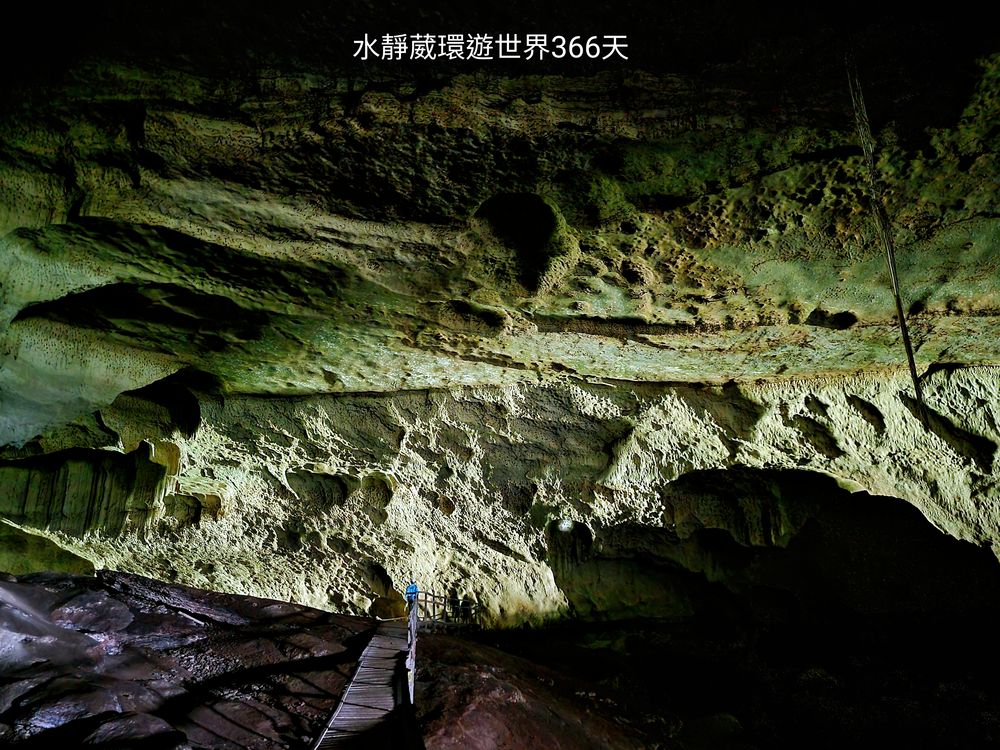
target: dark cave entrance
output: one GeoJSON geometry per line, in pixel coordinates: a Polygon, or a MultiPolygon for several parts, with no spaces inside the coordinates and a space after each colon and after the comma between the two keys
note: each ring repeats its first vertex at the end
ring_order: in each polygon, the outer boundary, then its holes
{"type": "Polygon", "coordinates": [[[900,499],[846,491],[832,478],[815,472],[737,469],[692,472],[663,487],[664,525],[655,527],[633,523],[592,530],[555,522],[547,529],[549,564],[580,618],[545,633],[508,633],[492,639],[504,649],[573,676],[598,705],[628,716],[668,748],[824,748],[863,747],[986,748],[1000,743],[1000,690],[994,677],[1000,668],[1000,566],[991,549],[955,539],[934,528],[917,509],[900,499]]]}
{"type": "Polygon", "coordinates": [[[848,492],[827,475],[796,470],[734,469],[690,472],[662,488],[663,526],[628,523],[592,530],[579,523],[552,521],[546,532],[549,565],[576,613],[591,618],[717,616],[751,622],[823,622],[857,618],[911,618],[915,621],[953,617],[975,617],[1000,613],[1000,564],[990,548],[951,538],[931,525],[915,507],[898,498],[848,492]]]}

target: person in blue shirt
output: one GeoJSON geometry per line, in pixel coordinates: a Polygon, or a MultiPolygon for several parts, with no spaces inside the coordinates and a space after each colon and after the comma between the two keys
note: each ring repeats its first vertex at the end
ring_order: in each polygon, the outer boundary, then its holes
{"type": "Polygon", "coordinates": [[[414,580],[412,578],[405,590],[405,598],[408,605],[411,605],[417,600],[418,588],[414,580]]]}

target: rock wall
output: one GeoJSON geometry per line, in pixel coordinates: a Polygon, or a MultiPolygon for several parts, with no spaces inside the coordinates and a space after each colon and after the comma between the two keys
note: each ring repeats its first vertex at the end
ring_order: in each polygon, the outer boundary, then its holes
{"type": "MultiPolygon", "coordinates": [[[[686,76],[622,71],[580,76],[450,76],[425,92],[406,84],[273,74],[236,82],[155,65],[95,64],[76,67],[63,83],[16,100],[0,123],[0,195],[10,207],[0,228],[0,252],[10,260],[0,272],[0,443],[20,443],[182,369],[208,372],[231,392],[276,395],[413,390],[537,382],[560,374],[649,382],[721,383],[776,377],[807,378],[897,367],[901,360],[887,275],[866,204],[864,171],[846,98],[828,101],[844,81],[825,67],[779,102],[744,80],[721,91],[709,72],[686,76]]],[[[1000,59],[993,53],[974,62],[957,87],[966,99],[939,114],[940,126],[901,115],[879,130],[880,162],[919,366],[997,362],[997,122],[1000,59]]]]}
{"type": "Polygon", "coordinates": [[[212,588],[287,598],[321,607],[361,612],[398,593],[412,574],[426,587],[474,597],[495,621],[509,624],[567,612],[684,614],[690,610],[691,580],[716,580],[739,590],[739,574],[701,534],[716,529],[740,548],[785,548],[819,511],[816,500],[884,495],[906,499],[943,533],[977,544],[992,545],[1000,536],[996,458],[1000,404],[995,367],[936,371],[924,383],[934,421],[924,431],[908,400],[906,374],[719,387],[564,383],[382,395],[350,395],[281,399],[202,397],[200,426],[190,438],[174,434],[178,471],[171,495],[198,498],[198,518],[173,514],[150,520],[142,533],[114,528],[60,529],[37,518],[33,527],[97,564],[212,588]],[[680,579],[662,573],[666,568],[684,572],[680,579]],[[799,477],[789,484],[779,469],[799,477]]]}
{"type": "Polygon", "coordinates": [[[140,529],[164,502],[166,470],[151,460],[152,446],[146,444],[127,456],[111,451],[69,451],[0,464],[0,512],[4,517],[24,526],[82,535],[92,530],[101,530],[114,535],[126,528],[140,529]]]}
{"type": "Polygon", "coordinates": [[[300,18],[289,10],[256,30],[262,17],[216,9],[194,23],[137,5],[110,19],[77,18],[96,46],[92,54],[52,56],[0,100],[0,514],[96,564],[229,591],[291,599],[352,612],[392,612],[408,577],[479,600],[494,622],[507,624],[562,615],[688,614],[708,583],[745,590],[761,550],[785,550],[827,514],[803,495],[845,502],[847,492],[903,498],[948,536],[986,546],[998,540],[997,487],[1000,237],[1000,52],[988,30],[866,8],[864,26],[846,12],[732,10],[723,29],[714,10],[658,3],[635,15],[637,56],[627,65],[542,69],[429,68],[418,74],[330,62],[329,43],[345,44],[358,8],[300,18]],[[843,73],[843,46],[857,46],[916,358],[931,410],[926,430],[914,416],[884,260],[872,224],[866,178],[843,73]],[[205,42],[211,14],[225,19],[225,30],[205,42]]]}

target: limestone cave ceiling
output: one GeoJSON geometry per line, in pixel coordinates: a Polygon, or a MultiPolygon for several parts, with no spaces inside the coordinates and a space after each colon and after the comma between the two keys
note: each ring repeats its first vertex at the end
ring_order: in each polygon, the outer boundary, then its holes
{"type": "MultiPolygon", "coordinates": [[[[180,8],[116,6],[21,22],[48,35],[6,55],[0,122],[0,445],[0,512],[19,534],[47,536],[78,566],[92,563],[192,583],[356,611],[392,604],[399,581],[412,574],[474,592],[500,620],[596,606],[583,601],[592,584],[552,556],[554,521],[586,526],[587,556],[629,557],[622,524],[670,531],[678,550],[700,529],[722,528],[744,545],[785,547],[804,522],[786,509],[796,492],[770,471],[810,472],[819,488],[830,475],[848,490],[904,498],[946,533],[985,545],[1000,539],[996,461],[1000,348],[1000,44],[968,18],[911,18],[852,6],[787,10],[628,1],[587,14],[550,12],[548,33],[628,34],[629,61],[361,63],[350,57],[359,34],[526,31],[524,2],[491,9],[307,5],[283,14],[223,3],[190,15],[180,8]],[[924,430],[910,394],[885,264],[874,230],[842,59],[847,47],[855,49],[874,127],[908,317],[931,418],[924,430]],[[709,489],[676,496],[674,482],[732,468],[764,472],[735,511],[709,489]],[[784,520],[756,536],[737,531],[775,513],[784,520]]],[[[613,611],[649,584],[612,573],[625,593],[600,595],[613,611]]]]}

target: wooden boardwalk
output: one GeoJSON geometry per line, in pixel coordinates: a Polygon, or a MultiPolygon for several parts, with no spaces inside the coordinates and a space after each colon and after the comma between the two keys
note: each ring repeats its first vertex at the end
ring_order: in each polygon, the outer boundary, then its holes
{"type": "Polygon", "coordinates": [[[460,602],[456,596],[447,597],[420,591],[405,620],[381,622],[359,660],[357,669],[336,710],[317,740],[310,746],[312,750],[320,750],[356,748],[360,750],[423,750],[424,746],[416,721],[413,707],[417,633],[419,629],[440,627],[447,628],[475,625],[478,618],[478,605],[466,599],[460,602]]]}
{"type": "Polygon", "coordinates": [[[406,660],[410,652],[406,621],[380,623],[375,634],[361,656],[357,670],[340,703],[324,731],[312,746],[313,750],[340,749],[344,748],[413,747],[415,739],[420,747],[419,735],[414,739],[414,728],[404,715],[409,711],[406,660]]]}

